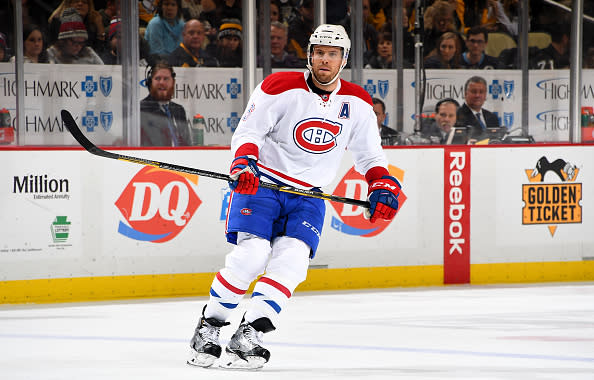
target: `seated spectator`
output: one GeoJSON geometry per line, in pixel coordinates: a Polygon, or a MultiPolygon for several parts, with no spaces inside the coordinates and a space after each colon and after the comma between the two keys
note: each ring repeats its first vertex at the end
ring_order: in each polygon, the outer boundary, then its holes
{"type": "Polygon", "coordinates": [[[58,40],[51,46],[47,50],[48,59],[49,63],[66,64],[103,64],[102,60],[90,46],[86,46],[88,35],[84,24],[81,17],[74,8],[66,8],[62,15],[62,21],[58,35],[58,40]]]}
{"type": "Polygon", "coordinates": [[[379,34],[377,49],[377,55],[372,56],[365,68],[382,69],[387,69],[395,67],[394,65],[393,58],[392,36],[391,32],[384,31],[379,34]]]}
{"type": "Polygon", "coordinates": [[[452,98],[445,98],[438,102],[435,107],[435,119],[428,123],[423,123],[421,132],[424,137],[429,139],[432,143],[439,144],[445,144],[452,129],[456,125],[457,117],[457,112],[460,106],[456,100],[452,98]]]}
{"type": "Polygon", "coordinates": [[[219,65],[216,58],[211,56],[207,51],[202,48],[205,40],[205,29],[203,24],[200,20],[192,19],[186,22],[182,34],[183,42],[173,51],[169,57],[169,62],[172,66],[187,67],[215,67],[219,65]]]}
{"type": "Polygon", "coordinates": [[[443,0],[439,0],[427,8],[425,15],[424,34],[423,43],[425,56],[437,47],[437,42],[441,36],[443,34],[447,32],[457,32],[454,21],[455,7],[447,1],[443,0]]]}
{"type": "Polygon", "coordinates": [[[48,20],[49,24],[49,44],[51,45],[55,43],[58,37],[60,31],[63,14],[67,8],[74,8],[83,20],[87,34],[87,45],[91,47],[95,52],[102,52],[105,48],[105,30],[101,16],[95,9],[93,0],[63,0],[50,16],[48,20]]]}
{"type": "Polygon", "coordinates": [[[458,124],[470,128],[469,132],[470,142],[475,142],[483,138],[486,132],[487,128],[500,128],[499,119],[495,114],[483,108],[484,102],[486,101],[487,85],[485,79],[479,76],[473,76],[467,80],[464,86],[464,91],[465,103],[458,109],[457,116],[458,124]]]}
{"type": "MultiPolygon", "coordinates": [[[[39,26],[32,24],[25,24],[23,27],[23,59],[24,63],[48,63],[48,58],[44,43],[42,32],[39,26]]],[[[15,62],[15,58],[14,56],[10,58],[10,62],[15,62]]]]}
{"type": "Polygon", "coordinates": [[[121,7],[120,0],[106,0],[105,3],[105,8],[101,9],[98,11],[101,16],[102,20],[105,30],[107,30],[109,26],[111,21],[116,18],[120,19],[120,13],[121,7]]]}
{"type": "Polygon", "coordinates": [[[145,38],[149,45],[150,49],[150,54],[159,56],[162,59],[166,60],[168,55],[172,53],[179,45],[182,41],[182,31],[184,26],[184,22],[182,18],[181,7],[181,0],[163,0],[158,3],[156,10],[156,14],[149,22],[145,32],[145,38]]]}
{"type": "Polygon", "coordinates": [[[381,146],[398,145],[400,138],[400,133],[384,124],[386,117],[385,108],[385,104],[381,99],[377,98],[373,98],[372,102],[374,113],[376,114],[377,120],[378,130],[380,135],[381,141],[381,146]]]}
{"type": "Polygon", "coordinates": [[[238,19],[223,19],[219,29],[218,38],[216,46],[210,46],[209,44],[208,50],[211,56],[215,55],[220,67],[242,67],[242,27],[238,19]]]}
{"type": "MultiPolygon", "coordinates": [[[[286,51],[288,36],[287,38],[288,29],[286,25],[276,21],[272,21],[271,24],[270,42],[271,58],[271,68],[301,68],[305,67],[306,63],[305,61],[298,58],[294,55],[286,51]]],[[[258,65],[263,67],[263,56],[258,56],[258,65]]]]}
{"type": "Polygon", "coordinates": [[[460,68],[460,61],[462,52],[462,48],[459,37],[456,33],[450,32],[446,32],[439,37],[436,48],[429,54],[425,60],[424,65],[425,68],[434,69],[456,69],[460,68]]]}
{"type": "Polygon", "coordinates": [[[146,84],[150,94],[140,102],[141,119],[140,123],[141,131],[141,146],[187,146],[191,145],[191,141],[190,128],[184,107],[176,103],[171,101],[175,86],[175,73],[172,67],[168,64],[164,62],[160,62],[150,68],[147,75],[146,84]]]}
{"type": "Polygon", "coordinates": [[[118,18],[112,20],[108,28],[108,49],[100,56],[104,64],[111,65],[121,64],[121,20],[118,18]]]}
{"type": "Polygon", "coordinates": [[[570,26],[566,24],[561,25],[554,25],[550,27],[549,32],[551,36],[551,42],[548,47],[539,50],[531,60],[530,65],[530,69],[561,69],[570,67],[569,51],[570,49],[570,26]]]}
{"type": "Polygon", "coordinates": [[[469,69],[503,69],[502,65],[498,59],[484,53],[488,39],[488,33],[483,27],[472,27],[467,34],[466,43],[467,51],[462,54],[460,62],[462,68],[469,69]]]}
{"type": "Polygon", "coordinates": [[[7,54],[7,40],[6,35],[0,32],[0,62],[5,62],[9,60],[9,54],[7,54]]]}
{"type": "Polygon", "coordinates": [[[283,15],[282,15],[280,7],[280,3],[279,0],[271,0],[270,5],[270,21],[273,22],[279,22],[284,23],[283,15]]]}
{"type": "Polygon", "coordinates": [[[289,22],[288,41],[288,51],[292,53],[301,59],[307,59],[307,47],[309,42],[309,38],[313,32],[314,28],[314,7],[313,0],[300,0],[297,9],[297,14],[289,22]]]}

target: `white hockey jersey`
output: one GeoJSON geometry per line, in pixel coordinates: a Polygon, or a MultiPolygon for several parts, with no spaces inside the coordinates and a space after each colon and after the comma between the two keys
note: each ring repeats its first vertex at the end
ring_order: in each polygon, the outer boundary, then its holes
{"type": "Polygon", "coordinates": [[[364,89],[359,86],[340,79],[336,89],[331,93],[326,101],[310,90],[306,82],[309,71],[304,72],[280,72],[270,75],[256,87],[243,114],[231,141],[231,148],[233,155],[242,144],[250,143],[256,145],[259,151],[258,165],[264,177],[299,188],[322,187],[332,182],[340,165],[342,157],[346,149],[352,153],[356,170],[363,175],[372,167],[387,167],[387,161],[383,151],[370,96],[364,89]]]}

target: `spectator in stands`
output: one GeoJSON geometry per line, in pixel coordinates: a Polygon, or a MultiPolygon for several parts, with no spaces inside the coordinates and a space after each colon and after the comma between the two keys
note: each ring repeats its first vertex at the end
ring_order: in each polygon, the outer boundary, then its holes
{"type": "MultiPolygon", "coordinates": [[[[464,0],[464,17],[465,33],[472,27],[481,26],[489,32],[504,32],[513,34],[514,28],[510,20],[506,14],[502,3],[497,0],[464,0]]],[[[517,24],[515,29],[517,35],[517,24]]]]}
{"type": "Polygon", "coordinates": [[[140,106],[141,118],[140,122],[141,130],[141,146],[186,146],[191,145],[191,139],[189,123],[186,114],[185,109],[181,105],[171,101],[175,86],[175,73],[172,67],[168,63],[160,62],[150,68],[147,74],[146,81],[147,87],[149,91],[149,95],[141,101],[140,106]]]}
{"type": "Polygon", "coordinates": [[[166,60],[168,55],[176,49],[182,41],[182,31],[184,26],[184,22],[182,18],[181,7],[181,0],[162,0],[157,5],[156,11],[157,13],[149,22],[145,33],[145,37],[150,47],[150,54],[159,56],[162,59],[166,60]]]}
{"type": "Polygon", "coordinates": [[[280,4],[279,0],[271,0],[270,5],[270,18],[271,22],[275,22],[275,21],[283,23],[284,21],[283,16],[280,9],[280,4]]]}
{"type": "Polygon", "coordinates": [[[240,21],[237,19],[223,19],[219,29],[217,44],[209,50],[210,54],[215,56],[218,62],[220,67],[242,67],[242,27],[240,21]]]}
{"type": "Polygon", "coordinates": [[[376,114],[377,120],[378,130],[380,134],[382,146],[399,145],[400,133],[384,124],[386,119],[385,106],[384,102],[378,98],[373,98],[372,101],[374,113],[376,114]]]}
{"type": "Polygon", "coordinates": [[[471,142],[481,139],[488,128],[499,128],[500,126],[498,117],[493,113],[483,108],[484,102],[486,101],[487,85],[485,79],[479,76],[473,76],[467,80],[464,86],[464,91],[465,103],[458,109],[457,116],[458,123],[469,128],[469,136],[471,142]]]}
{"type": "Polygon", "coordinates": [[[98,11],[101,16],[102,20],[105,30],[107,30],[113,18],[120,18],[120,0],[107,0],[105,3],[105,8],[101,9],[98,11]]]}
{"type": "Polygon", "coordinates": [[[289,40],[288,47],[288,51],[291,52],[301,59],[306,59],[307,47],[310,35],[313,33],[314,24],[314,7],[313,0],[300,0],[297,9],[297,16],[289,21],[289,29],[288,36],[289,40]]]}
{"type": "MultiPolygon", "coordinates": [[[[506,27],[507,31],[512,37],[517,38],[519,28],[520,12],[519,4],[520,0],[503,0],[502,6],[505,14],[509,21],[509,23],[506,27]]],[[[529,3],[524,6],[529,7],[529,3]]]]}
{"type": "Polygon", "coordinates": [[[457,120],[457,113],[460,106],[456,100],[452,98],[445,98],[438,102],[435,107],[435,119],[428,123],[423,123],[421,132],[424,137],[428,139],[433,143],[438,144],[442,144],[446,143],[449,135],[457,120]]]}
{"type": "Polygon", "coordinates": [[[569,53],[570,47],[570,26],[566,24],[556,25],[550,26],[549,33],[551,36],[551,42],[548,47],[539,50],[531,60],[530,64],[530,68],[535,69],[561,69],[570,67],[569,53]]]}
{"type": "MultiPolygon", "coordinates": [[[[363,18],[363,60],[364,64],[369,63],[372,57],[376,56],[378,49],[378,32],[373,25],[369,22],[370,16],[370,9],[369,0],[362,0],[363,18]]],[[[347,34],[351,35],[351,16],[353,9],[350,4],[348,7],[349,12],[346,18],[339,23],[346,29],[347,34]]],[[[388,31],[391,35],[391,25],[388,31]]]]}
{"type": "Polygon", "coordinates": [[[88,34],[81,17],[74,8],[66,8],[62,14],[62,22],[60,26],[57,41],[47,49],[49,63],[68,64],[103,64],[102,60],[92,48],[87,45],[88,34]]]}
{"type": "Polygon", "coordinates": [[[460,61],[462,52],[462,48],[459,37],[456,33],[450,32],[446,32],[440,36],[437,42],[437,47],[431,51],[425,60],[424,65],[425,68],[434,69],[456,69],[460,68],[460,61]]]}
{"type": "MultiPolygon", "coordinates": [[[[276,21],[272,21],[271,24],[270,42],[271,58],[271,68],[301,68],[305,66],[305,61],[298,58],[286,50],[288,38],[288,29],[286,25],[276,21]]],[[[263,66],[263,57],[259,56],[259,66],[263,66]]]]}
{"type": "Polygon", "coordinates": [[[7,40],[6,35],[0,32],[0,62],[6,62],[10,58],[6,52],[7,50],[7,40]]]}
{"type": "Polygon", "coordinates": [[[379,35],[378,42],[376,50],[377,54],[371,57],[369,61],[365,66],[365,68],[384,69],[393,68],[394,66],[393,58],[392,35],[390,31],[384,30],[379,35]]]}
{"type": "Polygon", "coordinates": [[[200,17],[202,10],[201,0],[182,0],[182,12],[184,20],[197,19],[200,17]]]}
{"type": "Polygon", "coordinates": [[[54,44],[58,38],[61,26],[63,14],[67,8],[74,8],[83,20],[87,34],[87,44],[96,52],[102,52],[105,48],[105,30],[101,16],[95,9],[93,0],[63,0],[50,16],[48,20],[49,24],[49,43],[54,44]]]}
{"type": "Polygon", "coordinates": [[[192,19],[186,22],[182,34],[183,42],[173,51],[169,57],[169,62],[172,66],[191,67],[215,67],[219,65],[216,58],[211,56],[207,51],[202,48],[205,40],[205,29],[203,24],[200,20],[192,19]]]}
{"type": "MultiPolygon", "coordinates": [[[[26,63],[48,63],[48,59],[47,52],[44,45],[44,41],[42,31],[39,26],[32,24],[25,24],[23,27],[23,61],[26,63]]],[[[14,56],[10,58],[10,62],[15,62],[15,58],[14,56]]]]}
{"type": "Polygon", "coordinates": [[[112,65],[121,64],[121,20],[118,18],[113,19],[108,27],[108,48],[101,56],[102,61],[107,65],[112,65]]]}
{"type": "Polygon", "coordinates": [[[495,57],[490,56],[485,53],[486,44],[488,43],[488,32],[483,27],[474,27],[468,30],[466,42],[467,51],[462,54],[460,62],[462,68],[471,69],[501,69],[503,68],[499,60],[495,57]]]}
{"type": "Polygon", "coordinates": [[[438,46],[437,42],[443,33],[450,32],[457,32],[454,21],[455,7],[447,1],[439,0],[427,8],[425,15],[424,36],[423,40],[424,48],[424,54],[426,55],[438,46]]]}

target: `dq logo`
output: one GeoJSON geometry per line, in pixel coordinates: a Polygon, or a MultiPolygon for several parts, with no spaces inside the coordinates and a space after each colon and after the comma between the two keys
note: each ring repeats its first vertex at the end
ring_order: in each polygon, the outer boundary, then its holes
{"type": "MultiPolygon", "coordinates": [[[[369,222],[364,216],[364,208],[357,206],[333,202],[331,203],[339,217],[332,216],[331,227],[345,234],[366,237],[371,237],[379,234],[388,227],[392,221],[378,220],[374,223],[369,222]]],[[[352,167],[345,175],[339,183],[333,193],[338,196],[364,200],[367,198],[368,185],[364,177],[360,174],[352,167]]],[[[404,171],[394,166],[389,165],[388,169],[391,175],[395,177],[403,184],[404,171]]],[[[399,203],[399,211],[407,199],[402,191],[398,197],[399,203]]]]}
{"type": "Polygon", "coordinates": [[[143,167],[131,180],[115,203],[128,224],[120,221],[118,232],[132,239],[157,243],[161,243],[171,240],[180,233],[190,220],[202,202],[198,197],[194,189],[198,182],[198,176],[178,173],[150,167],[143,167]]]}
{"type": "Polygon", "coordinates": [[[300,121],[294,128],[293,137],[295,142],[298,147],[307,152],[316,154],[327,153],[337,146],[336,137],[341,134],[342,124],[333,122],[319,118],[311,118],[300,121]]]}

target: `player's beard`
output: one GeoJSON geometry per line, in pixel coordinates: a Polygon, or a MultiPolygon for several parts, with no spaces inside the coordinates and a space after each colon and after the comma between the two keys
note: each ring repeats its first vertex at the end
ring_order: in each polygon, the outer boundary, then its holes
{"type": "Polygon", "coordinates": [[[150,92],[151,96],[154,100],[161,101],[168,101],[172,99],[174,90],[173,86],[165,90],[159,89],[159,88],[155,86],[153,87],[152,87],[150,92]]]}

